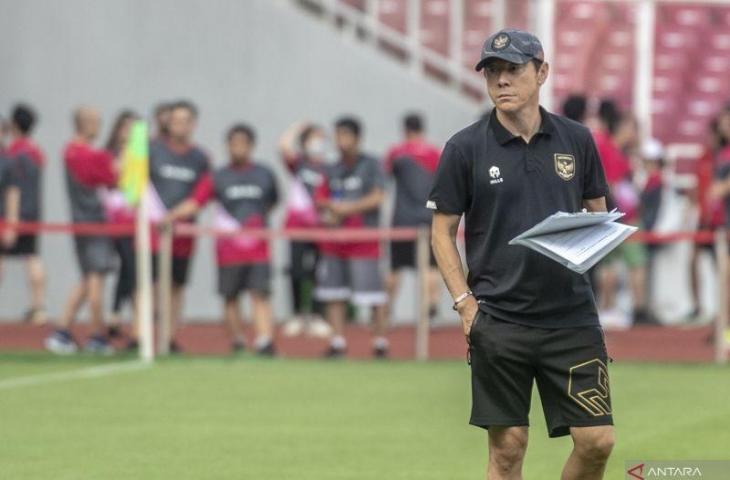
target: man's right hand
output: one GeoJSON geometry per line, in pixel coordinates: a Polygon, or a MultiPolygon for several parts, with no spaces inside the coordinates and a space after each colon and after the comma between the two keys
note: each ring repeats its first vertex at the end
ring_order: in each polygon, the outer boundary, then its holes
{"type": "Polygon", "coordinates": [[[462,324],[464,333],[468,342],[471,327],[479,309],[478,303],[474,296],[470,295],[461,302],[460,303],[457,308],[462,324]]]}

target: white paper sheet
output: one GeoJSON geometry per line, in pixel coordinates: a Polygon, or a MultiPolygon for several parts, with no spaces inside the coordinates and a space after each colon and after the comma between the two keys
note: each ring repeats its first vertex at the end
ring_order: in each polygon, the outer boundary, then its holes
{"type": "Polygon", "coordinates": [[[624,215],[618,211],[593,213],[583,212],[573,214],[561,212],[552,215],[508,243],[512,245],[521,245],[532,249],[547,256],[552,259],[579,273],[584,273],[634,232],[638,229],[628,225],[613,222],[624,215]]]}

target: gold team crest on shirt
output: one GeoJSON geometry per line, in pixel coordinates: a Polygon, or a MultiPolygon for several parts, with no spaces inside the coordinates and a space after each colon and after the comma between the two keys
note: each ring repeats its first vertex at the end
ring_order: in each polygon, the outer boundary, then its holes
{"type": "Polygon", "coordinates": [[[570,180],[574,177],[575,171],[575,159],[573,155],[567,154],[563,154],[555,153],[554,156],[555,171],[560,178],[566,181],[570,180]]]}

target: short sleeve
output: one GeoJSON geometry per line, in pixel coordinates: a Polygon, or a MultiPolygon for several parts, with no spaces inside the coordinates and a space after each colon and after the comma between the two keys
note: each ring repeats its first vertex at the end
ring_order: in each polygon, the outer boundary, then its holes
{"type": "Polygon", "coordinates": [[[190,198],[200,206],[204,205],[213,198],[214,190],[212,174],[206,173],[201,178],[196,185],[190,198]]]}
{"type": "Polygon", "coordinates": [[[275,175],[269,171],[268,174],[269,175],[270,187],[268,194],[267,201],[268,206],[272,207],[278,203],[279,199],[279,195],[277,181],[275,175]]]}
{"type": "Polygon", "coordinates": [[[449,214],[460,215],[468,209],[471,199],[472,172],[468,161],[457,146],[448,143],[442,152],[436,172],[433,185],[427,201],[426,208],[449,214]]]}
{"type": "Polygon", "coordinates": [[[587,135],[587,143],[585,148],[583,180],[583,190],[582,199],[593,199],[603,197],[608,195],[609,190],[606,182],[604,170],[594,141],[591,135],[587,135]]]}
{"type": "Polygon", "coordinates": [[[372,162],[373,168],[372,176],[373,180],[372,188],[378,188],[384,191],[386,184],[386,175],[383,167],[379,161],[375,160],[372,162]]]}

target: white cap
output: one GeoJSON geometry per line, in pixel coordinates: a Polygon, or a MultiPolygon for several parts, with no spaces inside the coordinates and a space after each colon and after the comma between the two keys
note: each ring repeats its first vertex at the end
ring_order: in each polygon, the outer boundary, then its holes
{"type": "Polygon", "coordinates": [[[642,143],[640,151],[642,158],[648,160],[652,160],[657,161],[663,159],[665,153],[664,148],[661,142],[654,138],[649,138],[642,143]]]}

